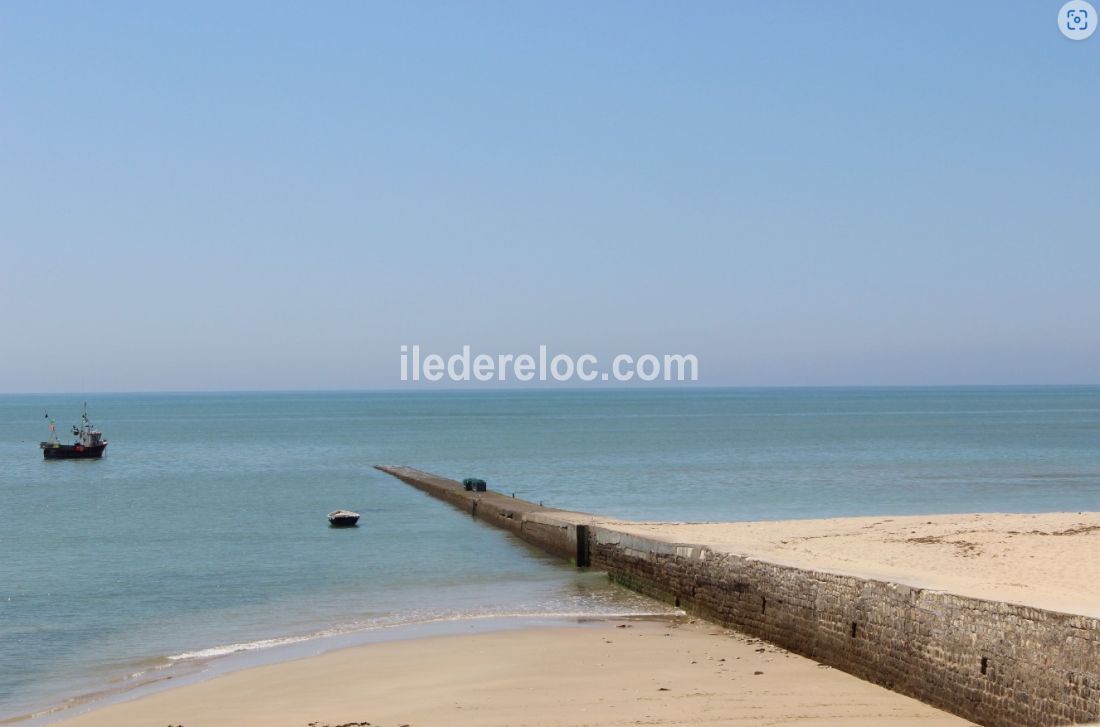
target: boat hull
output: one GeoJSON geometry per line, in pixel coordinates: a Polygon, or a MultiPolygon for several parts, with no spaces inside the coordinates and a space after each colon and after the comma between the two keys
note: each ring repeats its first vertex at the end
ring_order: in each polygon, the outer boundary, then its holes
{"type": "Polygon", "coordinates": [[[102,443],[98,445],[89,446],[71,445],[53,445],[46,443],[41,444],[44,459],[50,460],[63,459],[97,459],[102,458],[108,443],[102,443]]]}
{"type": "Polygon", "coordinates": [[[329,515],[328,519],[331,527],[355,527],[360,517],[358,513],[344,512],[339,513],[333,513],[329,515]]]}

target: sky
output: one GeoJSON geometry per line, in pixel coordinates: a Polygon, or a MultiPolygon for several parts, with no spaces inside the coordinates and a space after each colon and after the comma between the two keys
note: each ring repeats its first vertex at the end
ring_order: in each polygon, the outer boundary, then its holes
{"type": "Polygon", "coordinates": [[[409,388],[398,379],[401,344],[447,355],[469,344],[475,352],[596,354],[691,353],[699,357],[701,386],[762,386],[1100,383],[1100,35],[1074,43],[1056,30],[1060,0],[986,3],[752,2],[233,2],[0,2],[0,392],[54,392],[409,388]]]}

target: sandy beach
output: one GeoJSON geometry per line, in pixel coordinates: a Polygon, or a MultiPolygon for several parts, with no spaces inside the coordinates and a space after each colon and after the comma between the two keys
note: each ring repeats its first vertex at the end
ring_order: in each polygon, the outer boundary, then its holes
{"type": "Polygon", "coordinates": [[[895,516],[728,523],[615,523],[617,529],[645,534],[673,542],[705,544],[715,550],[758,557],[771,562],[863,576],[986,599],[1006,601],[1082,615],[1100,616],[1100,521],[1100,512],[1072,513],[1006,514],[990,513],[899,517],[895,516]]]}
{"type": "Polygon", "coordinates": [[[146,727],[150,725],[306,727],[368,724],[375,727],[603,725],[762,725],[766,724],[847,725],[964,725],[966,721],[777,648],[700,622],[612,621],[588,625],[418,639],[354,647],[306,659],[250,669],[100,709],[62,723],[70,727],[146,727]]]}
{"type": "MultiPolygon", "coordinates": [[[[123,727],[127,725],[373,725],[446,725],[813,724],[966,724],[958,718],[778,648],[702,622],[635,621],[427,638],[354,647],[302,660],[254,668],[95,710],[63,723],[75,727],[123,727]]],[[[806,567],[863,575],[985,598],[1007,600],[1076,613],[1100,613],[1099,569],[1092,556],[1100,545],[1100,513],[1053,513],[1049,514],[981,514],[734,523],[615,523],[615,528],[806,567]]]]}

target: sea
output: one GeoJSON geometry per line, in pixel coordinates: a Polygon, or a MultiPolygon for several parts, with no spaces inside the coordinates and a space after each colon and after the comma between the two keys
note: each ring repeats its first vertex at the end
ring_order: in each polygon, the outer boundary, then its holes
{"type": "Polygon", "coordinates": [[[964,387],[956,388],[655,389],[0,395],[0,721],[38,723],[58,717],[58,707],[91,704],[179,676],[196,678],[241,655],[280,654],[293,644],[314,649],[439,625],[667,613],[671,609],[610,584],[600,573],[578,571],[373,469],[374,464],[404,464],[455,478],[482,477],[494,489],[552,506],[641,520],[720,521],[985,511],[1076,511],[1100,509],[1100,387],[964,387]],[[46,411],[67,432],[86,400],[90,417],[111,443],[101,461],[44,461],[37,443],[46,437],[46,411]],[[329,529],[325,514],[340,507],[363,514],[357,529],[329,529]]]}

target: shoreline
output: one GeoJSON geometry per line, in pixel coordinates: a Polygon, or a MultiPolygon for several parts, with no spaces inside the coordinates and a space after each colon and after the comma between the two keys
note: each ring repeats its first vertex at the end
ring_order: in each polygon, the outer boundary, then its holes
{"type": "MultiPolygon", "coordinates": [[[[792,566],[882,579],[914,586],[979,596],[965,579],[976,571],[991,582],[1009,572],[1043,599],[1019,598],[1024,604],[1039,607],[1056,598],[1066,614],[1086,614],[1100,608],[1100,591],[1082,589],[1076,576],[1064,582],[1057,577],[1081,572],[1082,560],[1091,551],[1080,544],[1100,538],[1100,513],[980,513],[945,515],[863,517],[723,523],[664,523],[613,521],[589,515],[592,524],[613,524],[616,529],[671,543],[706,541],[715,550],[792,566]],[[1037,569],[1020,554],[1041,545],[1037,569]],[[1049,560],[1060,560],[1060,569],[1053,575],[1049,560]],[[918,566],[935,581],[919,578],[918,566]],[[1011,542],[1015,550],[997,551],[1011,542]],[[1071,592],[1076,600],[1071,604],[1064,600],[1071,592]]],[[[0,724],[32,726],[70,722],[100,711],[218,680],[237,673],[299,662],[350,649],[361,649],[380,644],[506,632],[521,633],[547,628],[575,628],[617,621],[666,620],[671,617],[656,612],[648,614],[524,614],[447,617],[421,622],[363,628],[348,632],[307,637],[264,648],[248,648],[193,660],[190,672],[157,675],[140,683],[112,686],[38,713],[0,720],[0,724]]],[[[988,590],[979,595],[1001,601],[1006,593],[988,590]]],[[[219,649],[196,649],[195,655],[219,649]]]]}
{"type": "Polygon", "coordinates": [[[267,639],[262,641],[278,642],[268,646],[252,647],[253,642],[194,650],[199,656],[190,656],[146,669],[141,675],[150,674],[149,678],[110,682],[100,689],[75,695],[32,712],[0,718],[0,726],[36,727],[57,724],[103,708],[202,683],[242,671],[308,659],[347,649],[361,648],[368,645],[461,635],[495,633],[537,628],[584,628],[606,620],[629,621],[639,620],[662,621],[684,618],[683,612],[655,612],[648,613],[569,613],[468,615],[434,618],[422,621],[362,627],[347,631],[267,639]],[[207,656],[201,654],[233,646],[244,647],[207,656]]]}
{"type": "Polygon", "coordinates": [[[681,617],[674,619],[604,619],[563,624],[528,625],[511,629],[394,639],[327,651],[318,655],[249,668],[89,710],[56,722],[71,727],[123,727],[165,723],[212,726],[248,723],[292,727],[357,724],[387,727],[445,724],[457,726],[584,724],[592,725],[728,723],[763,724],[779,721],[830,724],[965,725],[967,721],[766,643],[701,621],[681,617]]]}

